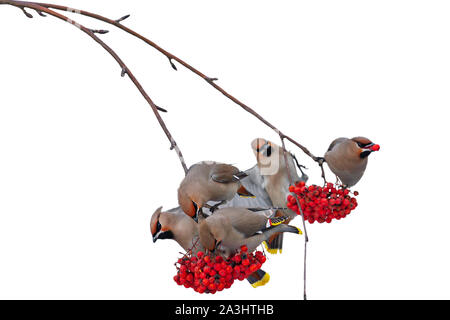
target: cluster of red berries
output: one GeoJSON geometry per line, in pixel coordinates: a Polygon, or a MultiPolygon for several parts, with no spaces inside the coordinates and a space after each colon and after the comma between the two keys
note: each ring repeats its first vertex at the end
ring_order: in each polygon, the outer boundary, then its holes
{"type": "Polygon", "coordinates": [[[202,252],[198,252],[196,256],[185,256],[179,259],[176,265],[178,270],[177,275],[174,276],[174,281],[179,285],[188,288],[192,288],[197,292],[202,294],[207,293],[214,294],[232,286],[235,280],[242,281],[261,268],[262,264],[266,261],[266,257],[262,252],[258,251],[254,253],[248,253],[248,247],[242,246],[239,252],[226,259],[220,256],[215,256],[202,252]]]}
{"type": "MultiPolygon", "coordinates": [[[[299,182],[294,186],[290,186],[289,191],[296,194],[298,197],[298,202],[301,206],[305,220],[312,224],[317,220],[320,224],[325,222],[330,223],[334,219],[340,220],[341,218],[345,218],[349,213],[357,207],[357,199],[351,196],[351,190],[337,186],[331,183],[327,183],[324,187],[316,186],[317,185],[306,186],[304,182],[299,182]]],[[[289,195],[287,201],[287,207],[300,214],[296,197],[292,195],[289,195]]],[[[359,193],[355,191],[353,195],[357,197],[359,193]]]]}

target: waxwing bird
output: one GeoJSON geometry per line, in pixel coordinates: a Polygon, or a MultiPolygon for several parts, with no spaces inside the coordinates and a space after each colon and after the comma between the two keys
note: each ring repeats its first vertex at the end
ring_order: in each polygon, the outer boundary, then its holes
{"type": "MultiPolygon", "coordinates": [[[[172,209],[168,211],[162,211],[162,206],[153,213],[150,223],[150,228],[154,243],[158,240],[169,239],[175,240],[185,251],[192,249],[195,243],[196,238],[198,238],[198,227],[197,223],[185,214],[183,212],[180,207],[172,209]]],[[[198,243],[198,244],[195,253],[204,248],[198,243]]]]}
{"type": "MultiPolygon", "coordinates": [[[[283,148],[272,142],[261,138],[257,138],[251,144],[252,148],[256,157],[258,170],[263,180],[263,185],[269,197],[273,207],[277,207],[282,208],[286,207],[286,199],[289,194],[290,178],[295,183],[302,181],[305,182],[308,180],[308,176],[303,172],[294,155],[287,151],[287,167],[283,148]],[[299,176],[296,169],[296,165],[301,170],[302,176],[299,176]]],[[[275,235],[265,243],[268,252],[273,254],[282,253],[283,239],[283,233],[275,235]]],[[[287,216],[291,218],[284,223],[288,223],[298,215],[295,212],[289,209],[283,210],[276,210],[275,217],[287,216]]]]}
{"type": "MultiPolygon", "coordinates": [[[[198,224],[184,213],[180,207],[175,208],[167,211],[162,211],[162,206],[153,213],[150,223],[150,228],[154,243],[158,240],[169,239],[176,241],[186,252],[192,250],[192,254],[195,255],[200,251],[206,251],[199,240],[198,231],[198,224]]],[[[270,279],[270,275],[261,269],[250,275],[247,279],[252,286],[256,288],[265,285],[270,279]]],[[[220,247],[218,249],[220,254],[227,255],[230,253],[220,247]]]]}
{"type": "MultiPolygon", "coordinates": [[[[255,166],[245,171],[247,177],[241,181],[242,186],[252,194],[255,196],[253,197],[243,197],[235,194],[234,198],[228,201],[220,207],[222,208],[227,207],[254,208],[268,208],[264,212],[268,217],[274,214],[273,206],[269,196],[264,188],[264,179],[261,175],[257,166],[255,166]]],[[[213,213],[206,207],[202,209],[204,214],[210,215],[213,213]]],[[[216,203],[212,202],[208,202],[208,206],[212,206],[216,203]]]]}
{"type": "Polygon", "coordinates": [[[372,153],[380,150],[380,146],[374,143],[370,140],[364,137],[356,137],[352,139],[344,138],[339,138],[333,141],[325,154],[324,158],[330,169],[340,180],[345,187],[350,187],[356,185],[362,177],[366,169],[369,155],[372,153]]]}
{"type": "Polygon", "coordinates": [[[254,251],[260,244],[276,234],[286,232],[301,234],[303,233],[296,227],[283,224],[288,217],[274,218],[269,218],[264,215],[253,212],[244,208],[223,208],[218,210],[212,215],[202,221],[199,226],[199,231],[200,241],[205,248],[213,252],[218,245],[233,252],[237,250],[245,244],[250,252],[254,251]]]}
{"type": "Polygon", "coordinates": [[[232,199],[235,194],[244,197],[255,197],[243,187],[240,181],[248,175],[231,165],[214,162],[202,162],[192,166],[188,171],[187,175],[181,183],[178,192],[178,200],[181,207],[185,213],[191,217],[196,218],[204,205],[209,201],[215,201],[219,202],[214,209],[225,202],[232,199]]]}

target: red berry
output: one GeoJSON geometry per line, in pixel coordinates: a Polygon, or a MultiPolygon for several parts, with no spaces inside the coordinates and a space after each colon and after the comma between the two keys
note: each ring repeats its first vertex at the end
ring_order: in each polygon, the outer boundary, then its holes
{"type": "Polygon", "coordinates": [[[376,144],[375,146],[374,144],[371,148],[372,151],[379,151],[380,149],[380,145],[376,144]]]}
{"type": "Polygon", "coordinates": [[[249,269],[251,273],[252,273],[258,270],[259,269],[256,264],[252,264],[249,269]]]}
{"type": "Polygon", "coordinates": [[[208,287],[209,290],[214,291],[216,289],[216,285],[213,283],[211,283],[208,287]]]}

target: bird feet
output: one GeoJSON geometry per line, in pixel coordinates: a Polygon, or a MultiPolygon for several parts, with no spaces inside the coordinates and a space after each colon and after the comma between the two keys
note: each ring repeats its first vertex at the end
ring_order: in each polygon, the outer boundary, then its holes
{"type": "Polygon", "coordinates": [[[317,157],[314,159],[319,165],[320,166],[324,166],[322,165],[326,162],[325,158],[321,157],[317,157]]]}
{"type": "Polygon", "coordinates": [[[218,203],[213,206],[212,205],[209,209],[212,214],[216,211],[219,207],[220,206],[226,203],[226,201],[222,201],[218,203]]]}

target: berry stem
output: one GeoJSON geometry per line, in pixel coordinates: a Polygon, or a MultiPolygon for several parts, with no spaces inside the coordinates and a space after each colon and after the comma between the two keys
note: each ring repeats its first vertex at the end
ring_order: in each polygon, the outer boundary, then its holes
{"type": "MultiPolygon", "coordinates": [[[[297,194],[294,193],[293,197],[294,196],[302,218],[303,227],[304,231],[305,238],[304,245],[304,252],[303,267],[304,273],[303,278],[304,282],[303,291],[304,300],[308,300],[306,298],[307,296],[306,291],[307,269],[307,244],[309,241],[308,233],[307,232],[304,214],[297,194]]],[[[294,182],[291,174],[289,170],[288,160],[287,156],[287,152],[284,139],[286,138],[285,136],[280,133],[280,137],[282,145],[284,157],[285,164],[287,172],[290,185],[294,185],[294,182]]]]}

